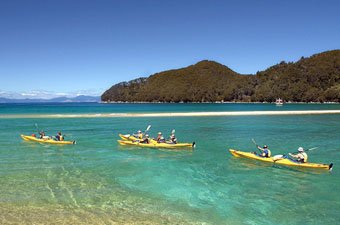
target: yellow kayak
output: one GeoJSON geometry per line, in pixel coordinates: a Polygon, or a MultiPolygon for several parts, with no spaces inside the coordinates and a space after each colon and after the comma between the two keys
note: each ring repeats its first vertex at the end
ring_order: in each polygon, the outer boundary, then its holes
{"type": "Polygon", "coordinates": [[[127,141],[128,140],[133,141],[140,140],[142,140],[135,137],[134,136],[129,134],[123,135],[124,134],[119,134],[120,138],[123,140],[127,141]]]}
{"type": "Polygon", "coordinates": [[[195,147],[195,142],[193,143],[179,143],[175,144],[163,143],[157,143],[156,141],[152,140],[151,140],[149,144],[145,143],[141,143],[137,141],[133,142],[134,141],[124,140],[118,140],[118,143],[121,145],[129,145],[142,147],[157,148],[182,148],[195,147]]]}
{"type": "Polygon", "coordinates": [[[252,152],[245,152],[232,149],[228,149],[233,156],[238,157],[252,159],[261,161],[266,162],[273,163],[286,166],[290,166],[304,168],[323,169],[332,170],[333,164],[334,163],[329,164],[309,163],[303,163],[297,162],[288,158],[284,158],[283,155],[277,155],[269,158],[263,157],[257,155],[252,152]]]}
{"type": "Polygon", "coordinates": [[[31,136],[23,135],[21,133],[21,137],[26,141],[33,141],[41,143],[54,144],[60,144],[64,145],[71,144],[76,144],[76,141],[58,141],[51,139],[42,139],[31,136]]]}
{"type": "Polygon", "coordinates": [[[261,161],[274,163],[274,160],[271,156],[270,158],[262,157],[253,153],[254,152],[247,152],[239,151],[231,149],[229,149],[230,152],[233,156],[238,157],[252,159],[261,161]]]}

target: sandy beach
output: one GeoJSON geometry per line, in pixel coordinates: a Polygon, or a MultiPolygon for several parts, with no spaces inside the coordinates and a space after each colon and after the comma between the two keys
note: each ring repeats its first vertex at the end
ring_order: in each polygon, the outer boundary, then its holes
{"type": "Polygon", "coordinates": [[[282,115],[310,115],[333,114],[340,114],[340,110],[303,110],[301,111],[246,111],[224,112],[179,112],[175,113],[171,112],[163,113],[104,113],[82,114],[6,114],[0,115],[0,119],[13,118],[92,118],[127,117],[199,117],[210,116],[208,117],[215,116],[260,116],[265,115],[269,116],[282,115]]]}

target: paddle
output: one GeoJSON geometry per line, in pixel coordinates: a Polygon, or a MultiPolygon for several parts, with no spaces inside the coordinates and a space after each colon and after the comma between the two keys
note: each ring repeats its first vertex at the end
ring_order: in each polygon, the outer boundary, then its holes
{"type": "Polygon", "coordinates": [[[35,128],[36,126],[37,132],[39,135],[40,131],[38,127],[37,123],[35,123],[35,128]]]}
{"type": "Polygon", "coordinates": [[[150,126],[149,124],[144,133],[145,135],[148,130],[149,132],[150,127],[151,129],[151,124],[150,126]]]}
{"type": "MultiPolygon", "coordinates": [[[[304,152],[310,151],[318,148],[319,147],[315,147],[308,149],[304,150],[304,152]]],[[[300,152],[294,152],[291,154],[296,154],[300,152]]]]}
{"type": "Polygon", "coordinates": [[[257,148],[259,146],[254,139],[254,138],[251,139],[252,141],[256,146],[257,148]]]}
{"type": "Polygon", "coordinates": [[[42,132],[44,131],[40,130],[37,123],[35,123],[35,126],[37,130],[38,134],[39,136],[41,132],[42,132]]]}
{"type": "Polygon", "coordinates": [[[254,139],[254,138],[251,139],[252,141],[260,152],[262,154],[261,150],[259,149],[258,148],[259,145],[258,145],[254,139]]]}

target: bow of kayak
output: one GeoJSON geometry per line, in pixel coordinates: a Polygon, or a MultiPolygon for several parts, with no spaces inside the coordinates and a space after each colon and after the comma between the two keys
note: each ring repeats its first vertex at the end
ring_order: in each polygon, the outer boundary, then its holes
{"type": "Polygon", "coordinates": [[[135,137],[134,136],[129,134],[123,135],[124,134],[119,134],[119,136],[122,140],[126,141],[130,140],[131,141],[142,140],[135,137]]]}
{"type": "Polygon", "coordinates": [[[58,141],[51,139],[41,139],[31,136],[21,134],[21,138],[25,140],[26,141],[32,141],[41,143],[56,144],[68,145],[72,144],[76,144],[76,141],[58,141]]]}
{"type": "Polygon", "coordinates": [[[269,158],[260,156],[252,152],[245,152],[232,149],[229,149],[229,151],[232,155],[236,157],[252,159],[261,161],[265,162],[269,162],[273,163],[274,161],[275,160],[271,157],[269,158]]]}

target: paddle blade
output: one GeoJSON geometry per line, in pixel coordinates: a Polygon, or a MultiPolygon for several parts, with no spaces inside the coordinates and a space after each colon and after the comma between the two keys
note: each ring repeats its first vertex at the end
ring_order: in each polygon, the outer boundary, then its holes
{"type": "Polygon", "coordinates": [[[174,134],[175,133],[175,129],[173,129],[171,133],[174,134]]]}
{"type": "Polygon", "coordinates": [[[147,131],[151,128],[151,124],[150,126],[149,124],[146,130],[147,131]]]}

